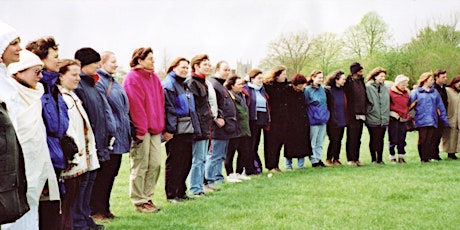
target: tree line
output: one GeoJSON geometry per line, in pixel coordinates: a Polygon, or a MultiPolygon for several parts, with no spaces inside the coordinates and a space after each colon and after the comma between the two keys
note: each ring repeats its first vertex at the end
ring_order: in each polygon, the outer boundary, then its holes
{"type": "Polygon", "coordinates": [[[453,76],[460,74],[460,67],[459,63],[460,57],[460,31],[455,30],[459,20],[459,14],[453,14],[449,23],[431,23],[420,29],[410,42],[400,45],[391,45],[392,36],[385,21],[375,12],[369,12],[363,16],[359,23],[350,27],[341,35],[333,33],[323,33],[316,35],[312,35],[305,31],[292,32],[283,34],[268,44],[266,57],[260,63],[259,68],[268,69],[273,66],[282,64],[287,67],[287,71],[289,78],[298,72],[307,76],[312,69],[321,69],[326,75],[335,70],[340,69],[347,73],[349,64],[355,61],[361,62],[368,72],[375,66],[382,66],[387,69],[389,81],[399,74],[404,74],[410,78],[410,83],[414,85],[422,72],[438,69],[445,69],[453,76]]]}

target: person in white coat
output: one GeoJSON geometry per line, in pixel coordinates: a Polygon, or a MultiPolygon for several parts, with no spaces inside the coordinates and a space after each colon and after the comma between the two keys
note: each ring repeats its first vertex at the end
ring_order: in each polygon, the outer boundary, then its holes
{"type": "Polygon", "coordinates": [[[73,91],[77,87],[80,80],[80,71],[81,65],[78,60],[64,59],[59,70],[60,76],[58,82],[59,89],[62,94],[68,109],[69,121],[69,126],[66,134],[73,137],[78,148],[78,153],[74,155],[73,161],[68,162],[68,168],[61,172],[61,176],[64,180],[64,184],[67,192],[62,197],[62,221],[63,229],[73,229],[73,225],[72,216],[73,212],[78,213],[82,213],[81,206],[83,202],[82,199],[85,196],[90,196],[85,187],[81,187],[81,175],[89,171],[97,170],[100,167],[97,155],[94,135],[86,112],[84,109],[81,101],[73,91]]]}
{"type": "Polygon", "coordinates": [[[38,204],[41,199],[50,200],[59,200],[60,198],[58,185],[49,153],[46,138],[46,129],[41,115],[42,109],[41,97],[44,92],[43,86],[39,81],[42,77],[43,62],[35,54],[23,49],[20,53],[21,58],[19,62],[10,64],[8,69],[15,81],[13,81],[18,91],[20,102],[17,106],[17,133],[19,141],[23,150],[25,164],[27,184],[27,198],[30,208],[29,212],[8,227],[2,227],[2,229],[38,229],[38,204]]]}

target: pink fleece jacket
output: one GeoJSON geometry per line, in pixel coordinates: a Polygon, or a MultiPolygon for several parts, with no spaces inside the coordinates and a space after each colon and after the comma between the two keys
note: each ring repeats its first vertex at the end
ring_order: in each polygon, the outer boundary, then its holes
{"type": "Polygon", "coordinates": [[[129,100],[130,108],[130,115],[136,129],[136,135],[140,136],[144,136],[147,132],[154,135],[162,133],[165,123],[164,98],[164,92],[160,80],[154,72],[143,69],[132,69],[126,76],[122,85],[126,92],[129,100]]]}

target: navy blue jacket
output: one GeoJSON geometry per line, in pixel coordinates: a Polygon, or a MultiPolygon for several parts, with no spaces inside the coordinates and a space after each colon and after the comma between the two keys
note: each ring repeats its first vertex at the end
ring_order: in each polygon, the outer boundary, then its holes
{"type": "Polygon", "coordinates": [[[78,86],[74,91],[83,103],[83,106],[88,115],[95,138],[96,142],[96,147],[99,161],[102,162],[106,161],[110,159],[109,142],[111,138],[115,136],[116,127],[110,106],[106,100],[105,95],[101,95],[96,88],[94,78],[82,72],[80,75],[81,79],[78,86]]]}
{"type": "Polygon", "coordinates": [[[213,127],[212,138],[220,140],[226,140],[237,137],[241,135],[237,118],[238,114],[233,100],[230,95],[228,90],[223,86],[225,79],[218,78],[214,76],[208,79],[211,83],[216,93],[217,102],[218,108],[218,118],[221,118],[225,120],[225,124],[223,127],[219,128],[215,122],[213,122],[213,127]]]}
{"type": "Polygon", "coordinates": [[[113,150],[110,150],[110,153],[118,154],[122,153],[126,153],[130,150],[131,144],[130,126],[129,109],[129,103],[128,98],[125,91],[121,85],[108,73],[101,69],[100,68],[97,72],[100,77],[99,81],[96,84],[96,88],[101,95],[105,96],[111,108],[114,119],[115,125],[116,123],[115,141],[113,145],[113,150]],[[111,81],[112,83],[108,97],[107,98],[107,94],[109,87],[111,81]]]}
{"type": "MultiPolygon", "coordinates": [[[[253,120],[251,121],[257,120],[256,95],[255,89],[251,87],[247,84],[245,84],[243,92],[244,93],[246,98],[246,102],[248,106],[249,110],[249,120],[253,120]]],[[[266,92],[264,87],[263,86],[260,90],[261,95],[265,96],[265,97],[267,101],[267,111],[269,115],[270,113],[270,109],[268,103],[269,97],[267,93],[266,92]]]]}
{"type": "Polygon", "coordinates": [[[63,169],[67,168],[67,160],[66,160],[59,142],[61,137],[66,133],[69,125],[69,119],[66,104],[59,90],[55,84],[60,74],[56,72],[43,71],[43,76],[40,80],[44,87],[45,92],[41,99],[42,103],[42,118],[43,118],[47,133],[47,143],[50,153],[51,160],[54,168],[63,169]],[[57,106],[59,103],[59,112],[57,106]]]}
{"type": "Polygon", "coordinates": [[[165,101],[165,110],[166,116],[165,128],[166,132],[176,135],[177,129],[177,118],[182,117],[190,116],[192,120],[193,127],[195,132],[194,136],[200,136],[201,129],[197,114],[195,108],[195,102],[193,93],[189,90],[188,85],[184,83],[185,79],[178,77],[172,70],[161,83],[164,89],[165,101]]]}

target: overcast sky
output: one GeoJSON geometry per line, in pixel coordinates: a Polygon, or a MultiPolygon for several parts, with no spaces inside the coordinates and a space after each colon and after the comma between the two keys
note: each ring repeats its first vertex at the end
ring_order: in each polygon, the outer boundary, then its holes
{"type": "Polygon", "coordinates": [[[89,46],[98,51],[110,50],[116,53],[120,66],[128,71],[130,58],[135,48],[149,46],[153,48],[157,68],[159,68],[165,55],[172,59],[181,56],[191,59],[195,54],[208,53],[213,64],[220,60],[228,60],[234,69],[238,60],[246,61],[251,60],[255,66],[265,55],[268,43],[276,38],[282,33],[302,30],[306,30],[312,35],[324,32],[331,32],[340,34],[349,27],[358,23],[363,15],[371,11],[377,12],[388,25],[396,44],[400,44],[411,41],[418,29],[433,21],[449,22],[450,15],[460,11],[460,0],[374,0],[225,0],[206,0],[196,1],[190,0],[150,1],[128,0],[74,0],[70,1],[56,0],[47,1],[43,0],[0,0],[0,19],[15,27],[21,35],[23,47],[29,41],[44,36],[53,35],[60,45],[60,58],[72,58],[77,49],[89,46]]]}

